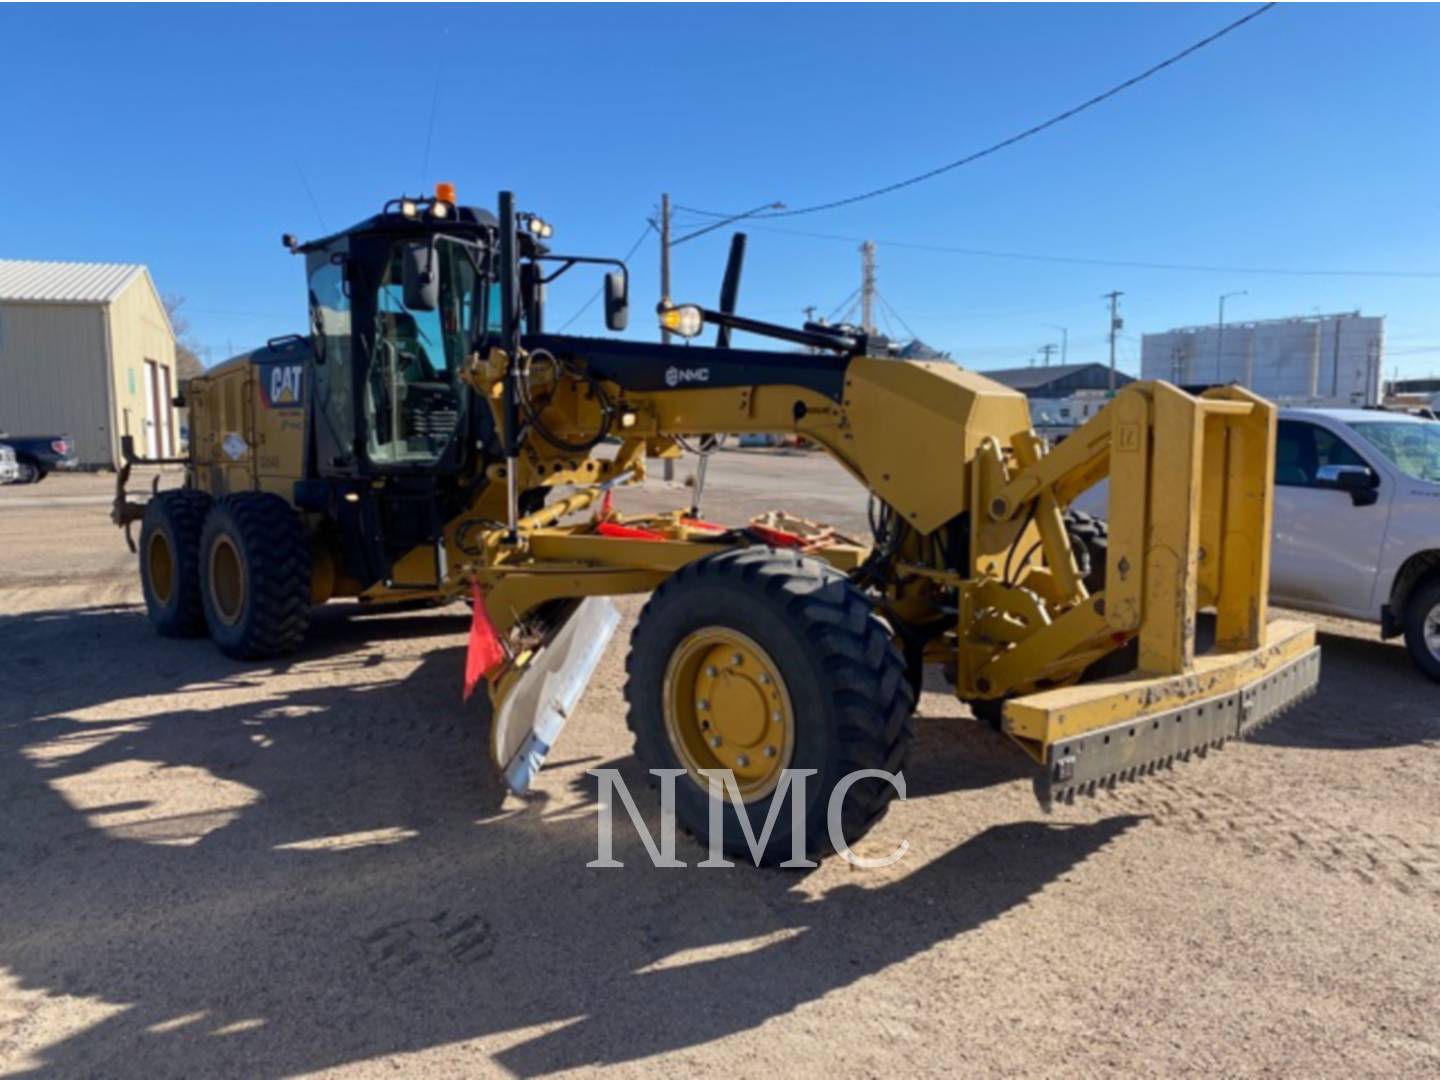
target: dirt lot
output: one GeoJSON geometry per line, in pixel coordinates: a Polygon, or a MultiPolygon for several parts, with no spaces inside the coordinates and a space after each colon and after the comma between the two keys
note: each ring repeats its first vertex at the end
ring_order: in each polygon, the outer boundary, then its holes
{"type": "MultiPolygon", "coordinates": [[[[638,601],[622,603],[627,622],[530,799],[505,798],[487,763],[485,709],[460,705],[465,609],[361,617],[347,604],[321,611],[304,654],[278,665],[232,663],[205,642],[166,642],[148,630],[128,553],[107,520],[108,479],[56,476],[37,488],[0,490],[0,1072],[65,1076],[483,1075],[578,1071],[799,1075],[1199,1073],[1351,1076],[1440,1074],[1440,847],[1434,807],[1440,772],[1438,691],[1366,626],[1327,624],[1320,696],[1224,754],[1045,816],[1036,807],[1021,756],[942,693],[926,693],[905,801],[865,843],[878,854],[908,840],[909,854],[887,869],[861,872],[833,859],[814,873],[652,869],[630,828],[616,827],[621,870],[595,870],[595,790],[585,769],[617,763],[640,793],[622,713],[623,657],[638,601]]],[[[856,489],[819,457],[727,452],[713,471],[709,516],[731,521],[778,504],[859,529],[863,504],[856,489]]],[[[679,500],[664,489],[625,496],[630,506],[679,500]]]]}

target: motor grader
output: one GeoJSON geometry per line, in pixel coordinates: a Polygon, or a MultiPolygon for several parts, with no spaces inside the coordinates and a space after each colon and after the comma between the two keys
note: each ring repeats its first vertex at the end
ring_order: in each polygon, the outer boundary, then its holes
{"type": "MultiPolygon", "coordinates": [[[[711,840],[709,773],[728,769],[740,794],[717,818],[729,852],[774,816],[763,859],[780,862],[800,827],[811,854],[830,848],[823,812],[835,787],[856,770],[903,770],[922,674],[931,667],[1034,762],[1036,795],[1047,805],[1172,765],[1248,732],[1314,689],[1320,661],[1311,625],[1267,616],[1275,408],[1245,390],[1227,386],[1194,397],[1162,381],[1127,384],[1099,414],[1053,449],[1033,432],[1025,397],[955,363],[901,360],[856,329],[765,324],[735,313],[744,237],[736,236],[717,309],[661,302],[661,326],[689,339],[714,326],[713,347],[573,336],[546,329],[546,286],[579,265],[603,266],[606,326],[626,328],[629,278],[621,261],[552,252],[549,225],[501,192],[495,214],[459,203],[448,184],[429,197],[392,199],[378,215],[338,234],[285,247],[306,260],[311,333],[284,338],[211,369],[183,389],[192,429],[183,486],[133,503],[118,480],[116,523],[140,522],[139,567],[149,618],[163,636],[208,635],[226,655],[251,660],[300,650],[312,608],[331,599],[473,601],[475,621],[499,647],[480,667],[494,705],[490,750],[513,788],[524,789],[577,699],[618,619],[608,596],[650,593],[630,642],[626,696],[637,756],[651,770],[680,770],[675,814],[689,831],[711,840]],[[871,493],[871,537],[857,540],[781,516],[730,524],[701,518],[705,457],[719,435],[795,434],[822,448],[871,493]],[[616,514],[610,493],[645,479],[648,461],[700,451],[694,497],[668,514],[616,514]],[[1108,535],[1066,513],[1078,493],[1109,476],[1108,535]],[[781,781],[787,770],[814,770],[802,804],[772,815],[774,801],[802,797],[781,781]],[[780,343],[771,349],[731,346],[736,331],[780,343]]],[[[884,814],[894,787],[873,774],[848,788],[841,817],[847,845],[884,814]]]]}

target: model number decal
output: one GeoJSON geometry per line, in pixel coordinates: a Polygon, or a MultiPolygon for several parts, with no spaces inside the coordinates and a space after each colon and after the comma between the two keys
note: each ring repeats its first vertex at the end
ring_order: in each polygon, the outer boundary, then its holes
{"type": "Polygon", "coordinates": [[[674,387],[685,384],[696,383],[708,383],[710,376],[709,368],[700,368],[684,369],[672,366],[665,371],[665,381],[667,386],[674,387]]]}

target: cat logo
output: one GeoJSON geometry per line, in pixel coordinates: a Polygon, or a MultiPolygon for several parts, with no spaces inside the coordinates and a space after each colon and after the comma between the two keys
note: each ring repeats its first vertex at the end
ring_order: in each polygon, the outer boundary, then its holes
{"type": "Polygon", "coordinates": [[[266,404],[273,408],[286,408],[300,406],[302,399],[302,386],[303,366],[296,364],[275,365],[270,368],[268,379],[265,384],[267,395],[266,404]]]}

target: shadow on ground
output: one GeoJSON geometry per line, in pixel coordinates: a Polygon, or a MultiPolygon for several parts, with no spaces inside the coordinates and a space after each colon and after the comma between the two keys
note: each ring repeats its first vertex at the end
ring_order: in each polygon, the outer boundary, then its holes
{"type": "Polygon", "coordinates": [[[1270,746],[1325,750],[1367,750],[1440,741],[1440,709],[1435,706],[1440,689],[1416,668],[1402,644],[1322,632],[1316,637],[1322,649],[1321,678],[1317,693],[1302,706],[1290,710],[1252,736],[1250,741],[1270,746]]]}
{"type": "MultiPolygon", "coordinates": [[[[641,1058],[743,1031],[968,931],[1018,905],[1134,824],[1129,815],[1071,827],[1028,822],[990,827],[903,877],[834,888],[813,900],[792,872],[653,870],[635,834],[616,830],[623,870],[587,870],[595,851],[592,791],[556,806],[542,797],[505,801],[485,758],[485,712],[458,707],[462,652],[452,644],[465,619],[436,612],[322,620],[303,657],[259,668],[225,660],[206,642],[166,642],[152,636],[139,608],[118,607],[0,617],[0,651],[14,660],[0,712],[0,796],[6,826],[0,844],[0,963],[23,989],[104,1002],[117,1011],[38,1050],[36,1074],[280,1076],[493,1035],[499,1064],[520,1075],[641,1058]],[[445,638],[402,678],[355,677],[382,663],[378,640],[445,638]],[[185,767],[204,771],[205,804],[169,814],[151,802],[170,786],[146,780],[185,767]],[[135,772],[104,805],[86,799],[88,780],[117,768],[135,772]]],[[[937,737],[912,772],[916,789],[945,791],[957,744],[937,737]]],[[[976,786],[1002,775],[984,770],[951,780],[976,786]]],[[[627,779],[643,790],[633,762],[627,779]]]]}

